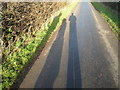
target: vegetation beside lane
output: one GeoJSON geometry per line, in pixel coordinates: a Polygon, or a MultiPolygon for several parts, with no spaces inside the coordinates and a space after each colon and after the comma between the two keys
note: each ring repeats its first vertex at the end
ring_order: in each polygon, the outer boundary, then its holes
{"type": "Polygon", "coordinates": [[[120,38],[120,16],[119,18],[118,14],[114,13],[112,9],[108,7],[106,7],[103,3],[97,2],[92,2],[92,4],[95,8],[95,9],[99,11],[108,23],[111,29],[115,32],[118,37],[119,40],[120,38]]]}
{"type": "MultiPolygon", "coordinates": [[[[68,5],[62,9],[61,9],[57,12],[53,14],[49,20],[51,22],[45,22],[43,26],[40,30],[36,30],[36,31],[33,36],[29,35],[26,34],[28,33],[21,33],[21,34],[20,38],[19,35],[14,43],[13,43],[12,42],[8,43],[8,46],[2,47],[3,56],[2,59],[2,73],[1,72],[0,74],[2,74],[2,81],[1,87],[4,89],[6,88],[10,88],[10,87],[15,81],[17,77],[22,71],[26,65],[30,62],[31,59],[34,55],[37,50],[39,49],[43,50],[42,49],[47,41],[55,30],[59,29],[58,28],[62,23],[63,19],[67,17],[70,13],[73,8],[74,8],[77,3],[76,1],[76,3],[72,3],[68,5]],[[10,45],[11,43],[12,43],[12,45],[10,45]]],[[[10,33],[6,35],[11,38],[11,33],[13,33],[12,29],[10,28],[9,28],[6,30],[10,33]]],[[[10,39],[8,38],[7,38],[8,40],[10,39]]],[[[4,41],[3,39],[2,42],[4,41]]]]}

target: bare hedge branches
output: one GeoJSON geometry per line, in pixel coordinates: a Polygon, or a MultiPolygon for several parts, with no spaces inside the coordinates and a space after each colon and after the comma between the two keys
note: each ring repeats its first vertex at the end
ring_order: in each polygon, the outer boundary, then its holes
{"type": "MultiPolygon", "coordinates": [[[[24,41],[22,37],[25,33],[26,36],[34,37],[35,32],[41,28],[42,24],[48,20],[51,16],[54,13],[65,6],[67,4],[64,2],[36,2],[38,3],[32,2],[11,2],[7,3],[2,3],[2,22],[3,30],[2,28],[3,34],[2,39],[4,43],[3,44],[4,49],[6,47],[10,47],[12,49],[13,46],[11,45],[15,45],[12,43],[15,43],[19,37],[19,40],[24,41]]],[[[12,52],[12,50],[9,51],[12,52]]]]}

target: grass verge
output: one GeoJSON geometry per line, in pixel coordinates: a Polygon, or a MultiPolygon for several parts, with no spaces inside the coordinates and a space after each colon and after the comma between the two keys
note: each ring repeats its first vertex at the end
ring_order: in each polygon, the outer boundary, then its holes
{"type": "Polygon", "coordinates": [[[102,4],[103,3],[97,2],[92,2],[92,4],[95,8],[95,9],[99,11],[108,23],[110,27],[112,30],[113,31],[115,32],[119,40],[120,40],[120,17],[116,14],[111,11],[113,10],[109,8],[102,4]]]}

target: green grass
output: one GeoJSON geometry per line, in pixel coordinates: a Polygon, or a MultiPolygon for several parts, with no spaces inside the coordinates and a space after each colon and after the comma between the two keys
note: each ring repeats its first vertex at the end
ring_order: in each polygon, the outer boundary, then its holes
{"type": "Polygon", "coordinates": [[[35,37],[30,37],[26,35],[24,35],[22,36],[23,40],[22,41],[18,39],[14,44],[13,47],[14,49],[11,53],[10,48],[10,47],[5,48],[3,52],[4,56],[2,62],[2,88],[5,89],[10,88],[13,84],[21,72],[21,70],[22,72],[24,68],[32,59],[32,58],[35,54],[35,53],[38,49],[42,49],[54,31],[58,30],[58,28],[62,23],[63,19],[67,17],[70,13],[73,8],[74,8],[77,3],[73,3],[71,4],[63,9],[62,9],[53,15],[54,16],[50,18],[50,23],[46,22],[43,28],[42,28],[36,32],[35,37]]]}
{"type": "Polygon", "coordinates": [[[93,5],[96,9],[97,10],[99,11],[108,23],[111,29],[115,32],[119,39],[120,39],[120,25],[119,27],[120,23],[120,17],[117,17],[119,16],[111,11],[113,10],[107,7],[101,3],[97,2],[92,2],[93,5]]]}

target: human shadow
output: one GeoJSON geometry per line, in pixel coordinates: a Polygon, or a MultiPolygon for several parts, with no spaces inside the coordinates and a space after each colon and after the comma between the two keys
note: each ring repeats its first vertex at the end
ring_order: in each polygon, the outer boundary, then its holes
{"type": "Polygon", "coordinates": [[[67,88],[81,88],[82,84],[81,86],[81,75],[80,67],[80,63],[79,59],[80,61],[78,48],[77,35],[76,20],[76,18],[73,14],[73,12],[69,19],[70,23],[69,39],[69,51],[68,64],[67,79],[67,88]]]}
{"type": "Polygon", "coordinates": [[[66,27],[66,21],[65,18],[60,29],[58,33],[57,37],[52,46],[48,56],[46,60],[46,62],[39,76],[35,85],[35,88],[53,88],[54,82],[56,79],[58,75],[61,61],[62,50],[64,41],[64,35],[66,27]]]}

